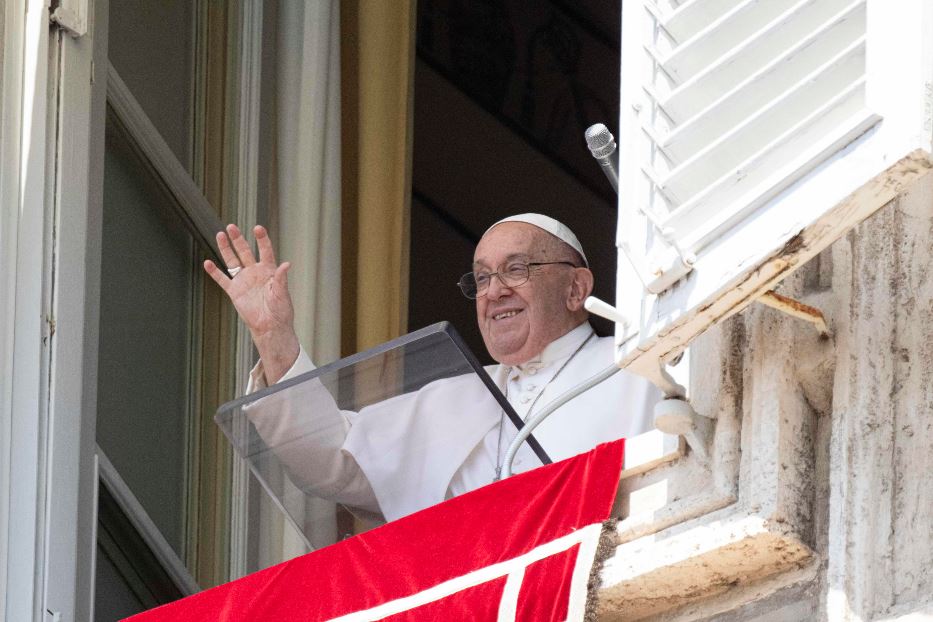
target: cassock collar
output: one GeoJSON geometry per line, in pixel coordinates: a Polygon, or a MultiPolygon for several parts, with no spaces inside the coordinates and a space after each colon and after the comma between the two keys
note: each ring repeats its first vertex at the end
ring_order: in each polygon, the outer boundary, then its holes
{"type": "Polygon", "coordinates": [[[539,356],[521,365],[516,365],[515,369],[523,372],[532,368],[536,370],[569,356],[580,347],[583,342],[594,332],[590,324],[585,321],[575,328],[548,344],[539,356]]]}

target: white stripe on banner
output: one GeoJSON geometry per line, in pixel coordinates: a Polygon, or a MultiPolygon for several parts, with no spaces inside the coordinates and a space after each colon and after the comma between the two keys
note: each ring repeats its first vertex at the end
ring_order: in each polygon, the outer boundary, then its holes
{"type": "Polygon", "coordinates": [[[589,577],[594,563],[601,534],[601,529],[590,530],[594,525],[586,528],[588,532],[581,541],[572,576],[570,589],[567,622],[583,622],[585,616],[589,577]]]}
{"type": "Polygon", "coordinates": [[[517,614],[517,607],[520,590],[524,577],[524,567],[509,574],[501,597],[498,615],[497,622],[514,622],[517,614]]]}
{"type": "MultiPolygon", "coordinates": [[[[519,578],[514,588],[516,602],[512,606],[512,620],[516,612],[518,594],[525,568],[535,562],[571,548],[576,544],[581,543],[572,577],[570,611],[574,613],[567,618],[571,620],[582,620],[586,597],[586,584],[596,551],[602,524],[596,523],[582,528],[570,534],[543,544],[520,556],[475,570],[409,596],[384,603],[372,608],[333,618],[331,622],[371,622],[436,601],[466,589],[506,575],[518,574],[519,578]],[[582,602],[578,606],[574,599],[582,602]],[[582,559],[585,552],[587,561],[582,559]]],[[[511,575],[504,588],[503,601],[510,593],[511,575]]],[[[500,621],[503,609],[500,607],[500,621]]]]}

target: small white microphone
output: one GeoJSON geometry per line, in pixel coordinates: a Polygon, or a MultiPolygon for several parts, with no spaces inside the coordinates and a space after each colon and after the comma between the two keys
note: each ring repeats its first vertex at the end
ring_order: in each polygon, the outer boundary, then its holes
{"type": "Polygon", "coordinates": [[[591,126],[585,131],[585,137],[588,147],[600,166],[616,193],[618,193],[619,175],[618,154],[617,145],[612,134],[604,124],[599,123],[591,126]]]}

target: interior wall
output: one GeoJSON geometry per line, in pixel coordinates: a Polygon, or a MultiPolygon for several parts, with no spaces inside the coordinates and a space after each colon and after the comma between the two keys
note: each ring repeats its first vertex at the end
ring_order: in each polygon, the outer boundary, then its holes
{"type": "Polygon", "coordinates": [[[191,121],[193,113],[192,78],[195,18],[194,3],[187,0],[163,0],[159,2],[133,2],[129,0],[111,0],[108,45],[109,59],[181,163],[190,171],[192,170],[191,146],[192,142],[191,121]]]}
{"type": "MultiPolygon", "coordinates": [[[[443,320],[451,321],[480,359],[489,362],[476,322],[473,302],[462,297],[455,283],[470,268],[474,246],[490,224],[505,216],[525,212],[541,212],[561,220],[575,231],[586,251],[596,277],[596,295],[613,302],[615,259],[614,233],[616,218],[615,195],[585,146],[584,130],[597,121],[614,128],[618,114],[618,69],[619,3],[568,3],[556,0],[531,5],[520,2],[458,2],[454,0],[425,0],[418,3],[417,52],[415,75],[409,331],[443,320]]],[[[597,330],[608,335],[612,327],[597,319],[597,330]]]]}

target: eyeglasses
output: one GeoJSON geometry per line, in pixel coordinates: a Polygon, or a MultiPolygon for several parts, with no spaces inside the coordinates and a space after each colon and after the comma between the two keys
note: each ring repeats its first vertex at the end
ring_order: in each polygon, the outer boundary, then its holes
{"type": "Polygon", "coordinates": [[[510,263],[505,268],[495,272],[468,272],[461,277],[457,284],[466,298],[474,299],[485,294],[491,282],[493,277],[497,277],[504,286],[511,288],[521,286],[529,280],[532,267],[559,264],[577,267],[574,263],[567,261],[552,261],[554,262],[510,263]]]}

